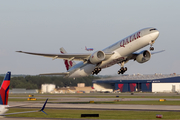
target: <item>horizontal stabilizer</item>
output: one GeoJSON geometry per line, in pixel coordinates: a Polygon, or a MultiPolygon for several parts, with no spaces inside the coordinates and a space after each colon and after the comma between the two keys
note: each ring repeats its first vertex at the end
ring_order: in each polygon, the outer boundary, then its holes
{"type": "Polygon", "coordinates": [[[63,76],[68,75],[69,75],[69,72],[64,72],[66,73],[50,73],[38,74],[41,75],[65,75],[63,76]]]}

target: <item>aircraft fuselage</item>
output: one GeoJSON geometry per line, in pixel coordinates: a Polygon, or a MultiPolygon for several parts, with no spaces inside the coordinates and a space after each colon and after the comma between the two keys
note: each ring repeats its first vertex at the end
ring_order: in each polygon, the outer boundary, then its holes
{"type": "MultiPolygon", "coordinates": [[[[155,42],[155,41],[159,35],[159,31],[154,28],[146,28],[138,31],[117,42],[102,50],[103,52],[108,53],[114,53],[111,57],[103,61],[102,62],[98,67],[103,68],[101,69],[106,68],[118,63],[119,62],[124,60],[128,57],[127,56],[140,49],[150,44],[155,42]]],[[[81,62],[79,62],[79,63],[75,65],[70,69],[68,71],[70,74],[67,76],[65,77],[70,77],[74,78],[78,77],[82,77],[90,75],[92,72],[97,66],[96,64],[92,64],[81,62]]]]}

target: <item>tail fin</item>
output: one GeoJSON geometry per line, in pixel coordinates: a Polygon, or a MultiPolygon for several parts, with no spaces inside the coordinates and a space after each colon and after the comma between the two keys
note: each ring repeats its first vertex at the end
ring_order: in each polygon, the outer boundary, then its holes
{"type": "Polygon", "coordinates": [[[10,82],[11,72],[7,72],[5,77],[1,85],[0,92],[0,105],[7,105],[8,103],[9,88],[10,82]]]}
{"type": "MultiPolygon", "coordinates": [[[[76,64],[73,60],[64,59],[64,63],[66,67],[67,71],[68,70],[76,64]]],[[[63,47],[62,48],[61,46],[60,51],[62,54],[66,54],[67,53],[63,47]]]]}
{"type": "Polygon", "coordinates": [[[46,104],[48,100],[48,98],[47,98],[42,108],[40,108],[42,109],[38,111],[40,111],[47,115],[46,111],[45,113],[44,111],[46,104]]]}

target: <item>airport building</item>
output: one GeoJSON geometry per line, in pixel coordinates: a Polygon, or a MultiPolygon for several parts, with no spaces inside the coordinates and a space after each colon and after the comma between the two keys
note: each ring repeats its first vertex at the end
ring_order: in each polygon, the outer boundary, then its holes
{"type": "Polygon", "coordinates": [[[41,89],[41,93],[58,93],[56,94],[61,93],[89,93],[95,90],[90,86],[85,86],[85,83],[78,83],[77,86],[71,87],[67,87],[69,86],[65,87],[55,88],[55,85],[53,84],[42,84],[41,89]]]}
{"type": "Polygon", "coordinates": [[[135,75],[124,75],[116,77],[108,78],[103,79],[93,80],[93,86],[96,91],[107,91],[112,92],[116,91],[123,92],[135,92],[133,91],[142,92],[180,92],[180,76],[175,74],[165,75],[160,74],[148,75],[143,75],[139,74],[135,75]]]}
{"type": "Polygon", "coordinates": [[[41,93],[51,93],[51,91],[53,91],[55,89],[56,85],[54,84],[42,84],[41,87],[41,93]]]}

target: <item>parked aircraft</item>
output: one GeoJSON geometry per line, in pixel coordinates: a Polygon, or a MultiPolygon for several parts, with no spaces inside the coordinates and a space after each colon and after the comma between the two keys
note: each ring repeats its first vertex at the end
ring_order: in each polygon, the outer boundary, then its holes
{"type": "Polygon", "coordinates": [[[153,44],[154,44],[159,35],[159,31],[155,28],[145,28],[136,32],[117,42],[102,50],[95,51],[94,53],[90,54],[69,54],[63,49],[65,48],[60,48],[60,50],[62,54],[58,54],[38,53],[19,51],[17,51],[17,52],[29,54],[33,55],[37,55],[41,56],[48,57],[55,59],[59,58],[60,59],[64,59],[64,62],[67,69],[67,72],[61,73],[54,73],[40,74],[43,75],[63,75],[66,77],[76,78],[77,77],[83,77],[92,74],[92,75],[97,74],[101,71],[101,69],[109,67],[115,64],[119,64],[120,66],[120,70],[118,70],[118,74],[122,74],[126,72],[128,67],[124,67],[124,64],[128,62],[130,60],[134,60],[138,62],[139,63],[144,63],[151,59],[151,55],[152,53],[147,50],[143,50],[138,53],[134,53],[138,50],[148,45],[150,45],[150,50],[154,50],[153,44]],[[82,61],[77,64],[72,60],[82,61]]]}
{"type": "Polygon", "coordinates": [[[88,51],[93,51],[93,48],[87,48],[85,45],[85,50],[88,51]]]}
{"type": "MultiPolygon", "coordinates": [[[[46,105],[48,99],[47,98],[43,106],[40,110],[32,111],[17,112],[13,113],[9,113],[5,114],[8,110],[7,108],[12,107],[16,107],[14,106],[9,106],[8,103],[9,89],[11,74],[11,72],[7,72],[3,81],[1,85],[0,92],[0,116],[10,115],[15,114],[30,113],[31,112],[40,112],[40,111],[46,114],[48,114],[44,112],[44,109],[46,105]]],[[[21,105],[17,105],[15,106],[19,106],[21,105]]]]}

